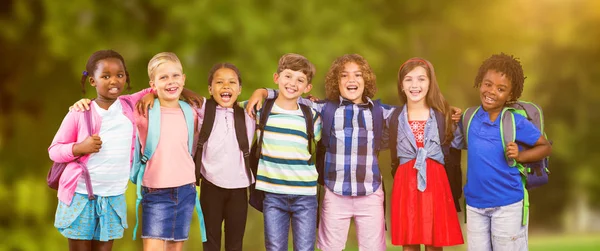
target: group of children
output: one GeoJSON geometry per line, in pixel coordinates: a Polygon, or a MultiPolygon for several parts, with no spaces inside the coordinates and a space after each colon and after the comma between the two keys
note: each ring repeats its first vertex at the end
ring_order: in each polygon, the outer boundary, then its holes
{"type": "Polygon", "coordinates": [[[237,102],[243,82],[239,70],[229,63],[216,64],[209,72],[208,81],[209,99],[203,99],[186,89],[182,65],[174,53],[159,53],[147,64],[150,87],[132,95],[120,95],[129,78],[123,58],[116,52],[108,50],[95,52],[89,59],[82,77],[82,87],[87,80],[97,91],[97,99],[78,101],[75,106],[92,113],[92,124],[86,124],[84,112],[73,110],[67,114],[49,149],[50,157],[54,162],[77,162],[66,168],[60,180],[55,226],[69,241],[69,250],[111,250],[113,240],[121,238],[127,226],[125,192],[129,178],[138,185],[138,200],[142,207],[142,234],[144,250],[180,250],[187,239],[194,206],[198,213],[205,250],[220,250],[224,222],[225,250],[242,250],[248,205],[248,187],[265,192],[263,206],[265,246],[266,250],[287,250],[289,230],[291,224],[294,250],[325,250],[344,250],[350,222],[354,217],[359,250],[386,250],[385,198],[382,174],[378,159],[379,151],[388,147],[396,149],[398,164],[394,169],[394,181],[391,197],[391,242],[408,250],[420,250],[420,244],[430,251],[464,243],[445,167],[444,147],[469,148],[466,191],[467,239],[469,250],[527,250],[527,224],[522,224],[524,187],[520,182],[520,173],[506,163],[505,155],[523,163],[541,159],[550,154],[551,146],[538,129],[520,115],[515,115],[516,142],[532,147],[524,151],[515,144],[503,149],[498,116],[507,102],[517,100],[523,89],[524,76],[519,60],[505,54],[494,55],[483,63],[475,80],[475,87],[479,88],[481,106],[466,133],[455,124],[461,117],[449,105],[440,91],[432,64],[425,59],[412,58],[399,67],[397,89],[403,106],[395,107],[372,100],[376,93],[376,77],[367,61],[361,55],[349,54],[336,58],[325,78],[326,101],[315,101],[300,97],[311,90],[315,67],[305,56],[289,53],[281,57],[273,78],[278,90],[257,89],[248,102],[237,102]],[[252,143],[258,126],[261,145],[256,174],[248,168],[248,145],[252,143]],[[256,125],[264,98],[275,99],[265,124],[256,125]],[[88,200],[83,172],[89,172],[95,200],[88,200]],[[313,145],[323,149],[323,163],[315,163],[313,145]],[[324,189],[322,202],[316,195],[321,179],[324,189]],[[389,128],[397,128],[396,139],[389,139],[389,128]],[[312,108],[308,115],[300,109],[302,105],[312,108]],[[199,200],[196,192],[196,185],[201,186],[199,200]],[[86,131],[92,125],[92,136],[86,131]]]}

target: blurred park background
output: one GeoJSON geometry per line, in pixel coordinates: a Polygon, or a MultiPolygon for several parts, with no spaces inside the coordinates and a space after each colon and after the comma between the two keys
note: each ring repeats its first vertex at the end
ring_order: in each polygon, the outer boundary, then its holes
{"type": "MultiPolygon", "coordinates": [[[[292,52],[303,54],[317,66],[313,94],[324,97],[323,77],[335,57],[349,53],[359,53],[367,59],[377,75],[377,97],[390,104],[399,104],[396,86],[397,70],[404,61],[415,56],[423,57],[433,62],[442,91],[451,104],[462,108],[479,104],[478,94],[472,86],[479,64],[492,54],[503,52],[515,55],[521,59],[527,79],[522,99],[540,104],[545,112],[547,134],[554,143],[551,164],[552,176],[549,184],[531,192],[530,250],[600,250],[600,155],[598,151],[600,116],[600,86],[595,84],[600,78],[600,0],[505,0],[501,1],[451,0],[392,1],[386,0],[356,1],[330,1],[312,0],[298,1],[264,0],[242,1],[94,0],[2,0],[0,4],[0,236],[0,250],[67,250],[67,242],[53,227],[57,192],[46,187],[45,178],[50,165],[47,149],[69,106],[81,97],[80,77],[89,56],[96,50],[113,48],[124,56],[131,76],[133,92],[148,86],[147,62],[155,53],[172,50],[181,58],[187,78],[187,87],[202,95],[207,95],[207,72],[214,63],[226,61],[239,66],[244,81],[242,99],[248,98],[253,90],[260,87],[274,87],[272,75],[282,54],[292,52]]],[[[264,250],[262,215],[250,208],[244,246],[248,250],[264,250]]],[[[134,218],[134,186],[130,186],[127,194],[129,203],[129,226],[123,239],[115,241],[114,250],[141,250],[141,241],[131,241],[134,218]]],[[[195,217],[185,250],[202,250],[195,217]]],[[[392,182],[389,172],[389,151],[384,151],[379,157],[389,192],[392,182]]],[[[353,229],[349,235],[348,250],[358,250],[353,229]]],[[[87,86],[87,98],[95,97],[95,90],[87,86]]],[[[447,250],[466,250],[465,245],[447,250]]],[[[388,241],[389,250],[402,250],[391,246],[388,241]]]]}

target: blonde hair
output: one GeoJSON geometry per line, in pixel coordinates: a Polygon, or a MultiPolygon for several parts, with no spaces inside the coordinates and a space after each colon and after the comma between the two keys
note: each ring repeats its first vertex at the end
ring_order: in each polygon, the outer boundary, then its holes
{"type": "Polygon", "coordinates": [[[153,80],[154,76],[154,73],[157,68],[164,63],[168,62],[172,62],[177,64],[179,65],[181,69],[183,69],[182,65],[179,59],[175,53],[169,52],[161,52],[152,57],[148,64],[148,75],[150,80],[153,80]]]}

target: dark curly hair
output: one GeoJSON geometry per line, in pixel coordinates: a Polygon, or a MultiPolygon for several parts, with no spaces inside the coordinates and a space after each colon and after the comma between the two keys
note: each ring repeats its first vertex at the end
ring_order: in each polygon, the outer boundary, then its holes
{"type": "Polygon", "coordinates": [[[366,101],[365,97],[373,98],[377,91],[376,84],[376,77],[366,59],[361,56],[357,54],[347,54],[337,58],[332,64],[327,73],[325,79],[325,90],[327,99],[334,101],[339,101],[340,93],[339,89],[340,75],[344,69],[344,65],[351,62],[356,63],[362,71],[364,82],[365,88],[362,97],[363,101],[366,101]]]}
{"type": "Polygon", "coordinates": [[[127,89],[128,91],[131,90],[129,73],[126,66],[124,58],[117,52],[113,50],[100,50],[93,53],[89,58],[86,64],[86,71],[82,75],[81,80],[82,94],[85,94],[85,83],[88,77],[92,77],[97,69],[97,65],[98,61],[110,58],[118,59],[122,62],[125,72],[126,77],[127,89]]]}
{"type": "Polygon", "coordinates": [[[480,88],[484,77],[486,73],[490,70],[494,70],[502,73],[506,75],[510,82],[512,86],[512,94],[510,98],[509,96],[509,101],[515,101],[521,96],[524,86],[524,81],[526,78],[524,75],[522,66],[518,58],[516,58],[512,55],[508,55],[504,53],[495,54],[490,57],[483,62],[479,69],[476,77],[474,83],[474,88],[480,88]]]}

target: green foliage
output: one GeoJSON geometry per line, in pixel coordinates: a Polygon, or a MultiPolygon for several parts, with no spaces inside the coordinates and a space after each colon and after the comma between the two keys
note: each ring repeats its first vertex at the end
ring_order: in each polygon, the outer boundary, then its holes
{"type": "MultiPolygon", "coordinates": [[[[324,97],[323,77],[335,58],[347,53],[359,53],[369,61],[378,77],[378,97],[386,103],[399,104],[396,89],[398,67],[408,58],[418,56],[426,58],[434,64],[441,88],[449,102],[460,108],[475,105],[480,101],[472,85],[479,64],[492,53],[505,52],[521,58],[527,78],[523,98],[541,105],[545,111],[547,132],[554,145],[551,161],[552,175],[550,184],[531,193],[531,229],[560,230],[562,226],[561,217],[576,194],[586,194],[596,209],[600,204],[600,169],[595,168],[600,158],[593,144],[600,140],[600,133],[594,126],[600,124],[600,117],[595,110],[600,104],[600,87],[594,83],[600,78],[600,46],[597,41],[600,36],[600,4],[596,1],[509,0],[505,1],[386,1],[283,1],[265,0],[243,1],[172,1],[158,0],[58,1],[11,0],[0,3],[0,78],[0,201],[7,205],[0,210],[2,244],[0,250],[64,250],[67,241],[53,228],[55,193],[45,187],[44,179],[50,165],[47,149],[69,106],[82,96],[79,81],[88,57],[96,50],[111,48],[121,53],[126,59],[134,91],[148,87],[147,62],[155,53],[172,50],[182,59],[187,79],[187,87],[203,95],[207,95],[207,72],[214,63],[226,61],[239,66],[244,80],[243,99],[248,98],[253,90],[260,87],[274,87],[272,76],[282,53],[295,52],[307,56],[317,67],[312,93],[324,97]]],[[[250,209],[244,245],[250,250],[262,249],[262,216],[250,209]]],[[[131,228],[126,231],[124,239],[115,242],[115,250],[134,250],[141,247],[141,242],[131,242],[131,228]]],[[[191,239],[186,245],[191,248],[200,249],[196,220],[192,226],[191,239]]],[[[135,219],[132,187],[128,190],[130,227],[135,219]]],[[[391,187],[386,154],[382,154],[382,170],[387,186],[391,187]]],[[[86,97],[95,97],[95,91],[88,86],[86,97]]],[[[578,242],[565,239],[566,248],[578,242]]],[[[356,244],[352,231],[348,243],[356,244]]]]}

